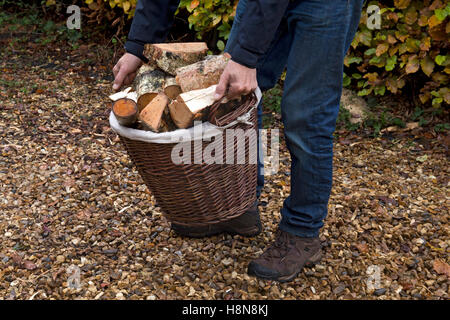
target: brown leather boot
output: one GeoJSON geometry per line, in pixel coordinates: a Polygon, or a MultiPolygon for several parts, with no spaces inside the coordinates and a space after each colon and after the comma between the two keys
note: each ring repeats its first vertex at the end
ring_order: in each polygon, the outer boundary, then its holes
{"type": "Polygon", "coordinates": [[[225,222],[207,225],[208,226],[194,227],[186,226],[172,223],[171,227],[177,234],[188,237],[197,238],[206,237],[222,233],[225,233],[233,235],[237,234],[243,236],[250,237],[258,235],[262,229],[259,212],[256,201],[245,213],[240,216],[225,222]]]}
{"type": "Polygon", "coordinates": [[[274,243],[258,258],[250,262],[248,269],[248,274],[264,279],[275,280],[281,282],[285,282],[292,281],[300,272],[304,266],[310,266],[318,262],[321,258],[321,248],[319,238],[302,238],[278,229],[274,243]]]}

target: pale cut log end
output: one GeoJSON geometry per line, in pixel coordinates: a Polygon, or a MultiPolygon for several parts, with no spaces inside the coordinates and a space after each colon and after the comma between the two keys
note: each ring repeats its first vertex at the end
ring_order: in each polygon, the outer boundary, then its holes
{"type": "Polygon", "coordinates": [[[156,97],[158,93],[154,92],[150,93],[146,93],[139,96],[137,100],[137,104],[139,109],[139,112],[142,112],[143,109],[156,97]]]}
{"type": "Polygon", "coordinates": [[[176,85],[170,85],[172,86],[167,86],[164,90],[164,92],[169,98],[173,100],[174,99],[181,93],[182,93],[180,86],[176,85]]]}
{"type": "Polygon", "coordinates": [[[139,114],[139,118],[142,123],[151,130],[155,132],[159,132],[162,127],[166,126],[162,120],[164,112],[169,102],[169,98],[163,93],[159,93],[139,114]]]}
{"type": "Polygon", "coordinates": [[[165,79],[164,88],[164,92],[171,100],[176,99],[177,96],[182,92],[180,87],[177,83],[174,77],[167,75],[165,79]]]}
{"type": "Polygon", "coordinates": [[[159,92],[163,91],[163,88],[165,77],[166,76],[163,71],[155,69],[153,65],[144,64],[139,68],[138,73],[135,80],[135,85],[137,97],[137,101],[140,112],[144,109],[159,92]]]}
{"type": "Polygon", "coordinates": [[[184,129],[189,127],[193,124],[194,115],[189,109],[184,102],[175,100],[170,103],[169,107],[170,115],[176,127],[184,129]]]}

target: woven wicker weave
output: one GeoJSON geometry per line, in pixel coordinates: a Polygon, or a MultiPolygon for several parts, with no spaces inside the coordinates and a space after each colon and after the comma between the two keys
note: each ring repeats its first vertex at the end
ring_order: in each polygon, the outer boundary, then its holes
{"type": "MultiPolygon", "coordinates": [[[[136,141],[120,136],[122,142],[141,176],[168,220],[182,225],[197,226],[226,221],[240,215],[256,201],[256,187],[257,167],[256,163],[249,163],[249,150],[256,150],[256,139],[246,139],[245,154],[245,164],[226,164],[225,155],[229,152],[237,153],[236,140],[232,148],[226,144],[226,136],[222,134],[223,144],[223,164],[194,164],[195,153],[200,148],[193,148],[195,143],[191,142],[191,164],[174,164],[171,160],[172,149],[176,144],[164,144],[136,141]]],[[[209,118],[211,123],[222,126],[232,122],[238,117],[248,112],[255,105],[256,97],[252,94],[242,99],[242,105],[233,112],[219,119],[214,118],[217,105],[211,107],[209,118]]],[[[252,124],[238,123],[229,129],[257,129],[256,108],[253,108],[249,121],[252,124]]],[[[209,142],[202,143],[202,152],[209,142]]]]}

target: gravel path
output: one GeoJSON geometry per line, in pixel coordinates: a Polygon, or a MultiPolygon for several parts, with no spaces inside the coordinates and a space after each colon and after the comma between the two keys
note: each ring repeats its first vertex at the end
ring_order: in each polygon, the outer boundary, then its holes
{"type": "Polygon", "coordinates": [[[262,234],[253,238],[223,235],[193,240],[175,236],[128,158],[115,133],[109,128],[107,95],[111,93],[111,79],[108,68],[85,60],[95,58],[95,46],[82,45],[78,50],[47,49],[31,43],[23,47],[8,48],[2,41],[0,65],[0,280],[0,299],[303,299],[448,299],[450,273],[448,264],[449,240],[449,178],[448,153],[449,137],[428,132],[421,128],[390,133],[382,138],[373,139],[342,132],[335,145],[335,180],[326,224],[321,233],[324,255],[323,261],[313,268],[306,268],[294,282],[285,284],[255,279],[246,275],[246,266],[272,239],[280,217],[279,212],[283,199],[289,192],[289,160],[284,145],[281,150],[281,165],[279,173],[268,178],[260,206],[264,228],[262,234]],[[80,289],[70,288],[73,277],[67,273],[71,265],[80,267],[80,289]]]}

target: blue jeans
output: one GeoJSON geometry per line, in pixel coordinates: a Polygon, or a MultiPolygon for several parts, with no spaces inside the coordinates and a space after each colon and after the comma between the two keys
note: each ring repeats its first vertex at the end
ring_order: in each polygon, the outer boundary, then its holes
{"type": "MultiPolygon", "coordinates": [[[[263,91],[271,88],[275,85],[284,69],[287,70],[281,106],[286,143],[291,156],[291,192],[284,202],[281,212],[280,229],[301,237],[317,237],[327,214],[327,209],[332,183],[333,134],[339,109],[343,76],[343,60],[357,29],[364,0],[293,0],[289,5],[269,49],[258,61],[257,74],[258,85],[263,91]]],[[[246,8],[247,0],[240,0],[227,47],[233,46],[237,40],[236,34],[242,15],[246,8]]],[[[258,196],[264,183],[263,163],[261,160],[258,166],[258,196]]],[[[261,127],[262,102],[258,109],[258,122],[261,127]]]]}

